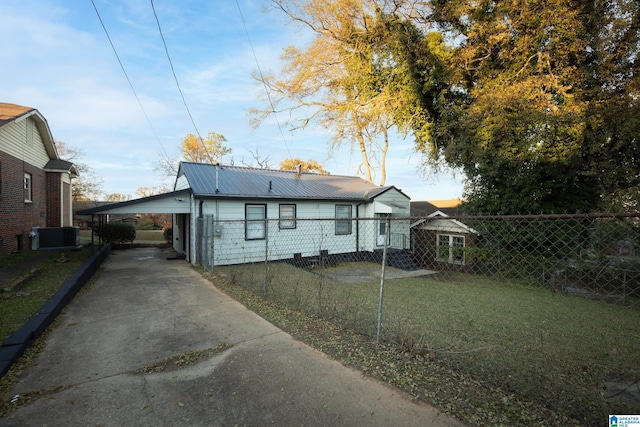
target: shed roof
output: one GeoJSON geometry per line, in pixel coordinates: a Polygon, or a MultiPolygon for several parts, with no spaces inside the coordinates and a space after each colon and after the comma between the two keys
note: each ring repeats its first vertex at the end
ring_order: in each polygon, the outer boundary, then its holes
{"type": "Polygon", "coordinates": [[[358,177],[321,174],[279,170],[185,162],[181,162],[177,178],[185,177],[195,197],[273,198],[280,199],[335,200],[369,200],[394,187],[390,186],[382,187],[378,186],[358,177]]]}
{"type": "Polygon", "coordinates": [[[419,201],[411,202],[411,217],[428,216],[438,211],[448,216],[457,216],[461,214],[459,207],[461,203],[459,199],[451,199],[453,200],[441,201],[419,201]]]}

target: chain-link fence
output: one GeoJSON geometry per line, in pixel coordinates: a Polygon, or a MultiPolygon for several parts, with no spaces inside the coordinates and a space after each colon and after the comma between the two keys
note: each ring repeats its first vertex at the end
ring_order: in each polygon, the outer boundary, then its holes
{"type": "Polygon", "coordinates": [[[308,219],[215,221],[213,217],[198,219],[198,246],[202,265],[214,275],[289,308],[319,316],[369,336],[397,345],[403,351],[424,355],[486,386],[575,419],[586,425],[599,423],[598,417],[621,410],[614,401],[633,402],[623,397],[640,379],[640,217],[636,215],[561,215],[553,216],[378,218],[356,219],[308,219]]]}
{"type": "Polygon", "coordinates": [[[526,284],[572,295],[624,304],[637,305],[640,301],[640,253],[635,252],[640,249],[640,218],[637,214],[599,215],[512,216],[443,218],[430,218],[418,220],[412,230],[414,258],[420,266],[437,270],[441,276],[457,274],[469,274],[483,276],[505,282],[511,281],[515,284],[526,284]]]}
{"type": "Polygon", "coordinates": [[[502,284],[530,285],[557,292],[593,299],[632,305],[640,304],[640,252],[640,218],[637,214],[587,215],[454,217],[334,219],[261,220],[215,221],[212,216],[198,219],[198,262],[211,272],[216,267],[240,265],[242,269],[256,269],[261,262],[265,268],[260,283],[268,288],[270,278],[268,264],[275,263],[292,266],[317,278],[322,277],[342,283],[360,283],[380,276],[383,250],[387,246],[386,265],[392,268],[389,272],[393,278],[423,276],[445,281],[451,281],[464,276],[494,280],[502,284]],[[367,275],[361,274],[366,265],[367,275]]]}

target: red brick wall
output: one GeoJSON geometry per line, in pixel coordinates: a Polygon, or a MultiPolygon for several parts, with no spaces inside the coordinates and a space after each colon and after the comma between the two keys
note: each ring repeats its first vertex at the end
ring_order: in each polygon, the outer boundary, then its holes
{"type": "Polygon", "coordinates": [[[60,202],[62,193],[61,180],[61,173],[47,172],[46,175],[46,188],[47,200],[46,221],[47,227],[61,227],[61,211],[60,202]]]}
{"type": "Polygon", "coordinates": [[[62,193],[63,195],[62,200],[63,206],[62,210],[63,222],[62,226],[70,226],[74,225],[72,219],[72,209],[71,184],[63,183],[62,186],[62,193]]]}
{"type": "Polygon", "coordinates": [[[46,226],[46,188],[47,184],[45,172],[1,151],[0,153],[0,253],[9,253],[20,249],[27,250],[31,248],[31,241],[28,234],[34,226],[42,227],[46,226]],[[32,203],[25,203],[23,185],[25,171],[32,174],[32,203]],[[21,241],[22,248],[18,247],[21,241]]]}

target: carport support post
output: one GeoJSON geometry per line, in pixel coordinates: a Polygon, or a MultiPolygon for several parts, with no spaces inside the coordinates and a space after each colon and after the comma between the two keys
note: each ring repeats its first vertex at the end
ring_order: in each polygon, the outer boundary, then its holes
{"type": "Polygon", "coordinates": [[[377,326],[376,341],[379,342],[381,333],[381,324],[383,304],[384,289],[385,275],[386,269],[387,247],[390,225],[390,220],[388,216],[387,216],[386,220],[384,244],[383,249],[382,267],[380,287],[379,302],[378,309],[377,326]]]}

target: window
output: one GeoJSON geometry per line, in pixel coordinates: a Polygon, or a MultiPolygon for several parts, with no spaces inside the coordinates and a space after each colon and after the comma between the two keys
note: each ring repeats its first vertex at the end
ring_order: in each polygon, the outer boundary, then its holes
{"type": "Polygon", "coordinates": [[[281,204],[279,207],[279,219],[280,217],[279,226],[280,229],[296,229],[296,220],[295,222],[296,214],[296,205],[285,204],[281,204]]]}
{"type": "Polygon", "coordinates": [[[266,238],[266,205],[251,205],[247,204],[245,207],[245,240],[261,240],[266,238]]]}
{"type": "Polygon", "coordinates": [[[464,254],[465,240],[464,236],[437,234],[437,253],[436,258],[437,260],[454,264],[464,265],[465,261],[464,254]]]}
{"type": "Polygon", "coordinates": [[[28,173],[24,173],[24,201],[30,203],[32,202],[32,175],[28,173]]]}
{"type": "Polygon", "coordinates": [[[335,235],[347,235],[352,233],[352,205],[336,205],[335,210],[336,221],[335,222],[335,235]],[[341,219],[346,218],[348,219],[341,219]]]}

